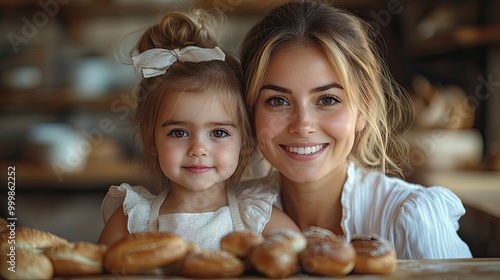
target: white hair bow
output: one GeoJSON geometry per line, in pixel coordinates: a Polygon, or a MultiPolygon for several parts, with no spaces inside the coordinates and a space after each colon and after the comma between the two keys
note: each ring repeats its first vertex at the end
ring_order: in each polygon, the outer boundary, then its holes
{"type": "Polygon", "coordinates": [[[202,48],[194,46],[189,46],[179,50],[179,49],[170,50],[158,48],[149,49],[138,55],[132,57],[134,68],[138,71],[142,71],[144,78],[149,78],[165,74],[170,66],[177,61],[186,62],[193,62],[195,63],[214,60],[218,60],[225,61],[225,55],[219,47],[209,48],[202,48]]]}

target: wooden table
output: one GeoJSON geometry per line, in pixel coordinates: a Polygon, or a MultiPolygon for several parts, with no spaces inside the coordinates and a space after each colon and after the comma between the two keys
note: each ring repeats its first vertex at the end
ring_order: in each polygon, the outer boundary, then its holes
{"type": "MultiPolygon", "coordinates": [[[[459,259],[437,260],[398,260],[398,268],[394,273],[386,275],[359,275],[351,274],[344,277],[317,277],[300,274],[295,275],[286,279],[323,279],[327,278],[344,279],[386,279],[390,280],[395,279],[469,279],[500,279],[500,258],[476,258],[474,259],[459,259]]],[[[131,275],[127,276],[101,275],[96,276],[80,277],[74,279],[83,280],[113,280],[118,279],[122,280],[179,279],[184,278],[172,276],[163,276],[131,275]]],[[[239,279],[266,279],[266,278],[251,276],[245,276],[239,279]]]]}

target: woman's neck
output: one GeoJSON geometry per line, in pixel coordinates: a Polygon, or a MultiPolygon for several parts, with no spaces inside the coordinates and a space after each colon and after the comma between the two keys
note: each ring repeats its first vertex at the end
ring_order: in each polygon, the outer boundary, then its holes
{"type": "Polygon", "coordinates": [[[173,186],[160,209],[160,214],[183,213],[192,213],[213,212],[224,206],[228,205],[226,190],[224,183],[219,184],[221,185],[215,185],[208,189],[199,191],[192,191],[180,186],[173,186]]]}
{"type": "Polygon", "coordinates": [[[310,226],[316,226],[331,230],[338,235],[344,235],[341,226],[342,213],[341,196],[343,187],[347,178],[347,163],[332,172],[317,182],[309,183],[296,183],[281,175],[281,184],[282,202],[284,210],[297,225],[303,230],[310,226]]]}

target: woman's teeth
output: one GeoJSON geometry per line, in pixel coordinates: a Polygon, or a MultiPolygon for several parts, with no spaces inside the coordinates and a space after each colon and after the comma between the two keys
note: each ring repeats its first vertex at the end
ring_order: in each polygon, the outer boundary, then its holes
{"type": "Polygon", "coordinates": [[[292,153],[296,153],[302,155],[306,155],[317,152],[318,151],[320,150],[325,146],[321,144],[322,145],[318,145],[307,147],[293,147],[285,146],[285,149],[290,152],[292,153]]]}

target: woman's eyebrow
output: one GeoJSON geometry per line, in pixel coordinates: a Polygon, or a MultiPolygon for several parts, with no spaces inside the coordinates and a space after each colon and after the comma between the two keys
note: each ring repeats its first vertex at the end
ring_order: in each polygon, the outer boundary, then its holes
{"type": "Polygon", "coordinates": [[[291,94],[292,92],[291,90],[281,87],[274,85],[269,84],[267,85],[263,85],[261,88],[261,90],[267,89],[283,93],[286,93],[291,94]]]}
{"type": "Polygon", "coordinates": [[[339,84],[334,82],[335,83],[333,83],[326,85],[315,88],[310,92],[313,93],[323,92],[331,89],[334,88],[342,89],[343,91],[343,87],[339,84]]]}
{"type": "MultiPolygon", "coordinates": [[[[343,89],[343,87],[339,84],[335,82],[334,83],[328,84],[323,86],[317,87],[311,90],[311,93],[315,93],[322,92],[329,90],[333,88],[343,89]]],[[[261,90],[267,89],[283,93],[287,93],[290,94],[293,92],[289,89],[287,89],[279,86],[268,84],[262,86],[261,90]]]]}

